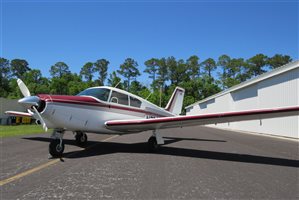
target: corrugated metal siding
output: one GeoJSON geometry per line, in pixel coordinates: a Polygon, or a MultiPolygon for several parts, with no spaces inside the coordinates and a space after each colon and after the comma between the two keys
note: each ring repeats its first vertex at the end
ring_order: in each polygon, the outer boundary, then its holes
{"type": "MultiPolygon", "coordinates": [[[[186,115],[190,115],[208,113],[233,111],[281,107],[299,105],[299,66],[297,68],[261,81],[239,90],[224,94],[208,101],[200,103],[198,106],[193,106],[186,115]]],[[[292,117],[276,118],[272,119],[256,120],[241,122],[218,124],[215,126],[222,128],[228,128],[238,130],[283,136],[299,138],[299,116],[290,116],[292,117]]]]}
{"type": "Polygon", "coordinates": [[[258,91],[259,101],[259,106],[260,108],[264,108],[292,106],[297,105],[298,99],[298,80],[299,68],[292,70],[280,75],[271,78],[266,80],[259,83],[258,91]]]}

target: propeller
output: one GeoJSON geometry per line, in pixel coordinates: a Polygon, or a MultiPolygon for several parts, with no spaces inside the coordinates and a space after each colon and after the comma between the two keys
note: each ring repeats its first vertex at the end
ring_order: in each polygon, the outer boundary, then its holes
{"type": "Polygon", "coordinates": [[[33,113],[29,110],[29,108],[33,108],[35,116],[41,123],[43,127],[43,128],[46,132],[48,129],[45,122],[42,117],[38,111],[36,107],[38,107],[41,101],[39,97],[35,96],[31,96],[30,93],[29,89],[27,87],[21,79],[17,79],[17,82],[20,89],[24,97],[25,98],[20,99],[18,102],[27,108],[29,113],[33,113]]]}
{"type": "Polygon", "coordinates": [[[30,94],[30,93],[29,89],[27,87],[21,79],[17,79],[17,83],[24,97],[32,96],[30,94]]]}
{"type": "Polygon", "coordinates": [[[47,132],[48,129],[45,122],[38,111],[34,105],[33,108],[39,119],[42,125],[43,129],[47,132]]]}

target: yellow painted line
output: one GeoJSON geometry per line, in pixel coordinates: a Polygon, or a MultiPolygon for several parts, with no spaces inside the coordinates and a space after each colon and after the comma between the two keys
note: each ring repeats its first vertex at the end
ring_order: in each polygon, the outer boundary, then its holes
{"type": "Polygon", "coordinates": [[[21,173],[14,176],[1,181],[0,182],[0,186],[2,186],[6,184],[16,180],[33,173],[47,167],[56,163],[59,161],[60,161],[60,159],[57,159],[53,160],[41,165],[34,168],[21,173]]]}
{"type": "Polygon", "coordinates": [[[108,141],[119,136],[120,135],[115,135],[113,136],[112,136],[106,139],[100,141],[103,142],[108,141]]]}
{"type": "MultiPolygon", "coordinates": [[[[36,167],[11,177],[0,181],[0,186],[2,186],[6,184],[14,181],[31,174],[47,167],[56,163],[60,161],[60,158],[58,158],[41,165],[40,165],[36,167]]],[[[103,140],[100,141],[103,142],[108,141],[114,138],[119,136],[120,135],[115,135],[103,140]]],[[[99,144],[96,144],[86,148],[87,149],[89,149],[99,144]]],[[[79,152],[74,152],[77,153],[79,152]]]]}

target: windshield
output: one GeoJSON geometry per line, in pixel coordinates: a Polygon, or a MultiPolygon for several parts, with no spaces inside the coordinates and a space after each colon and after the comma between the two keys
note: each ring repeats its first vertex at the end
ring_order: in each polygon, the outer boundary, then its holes
{"type": "Polygon", "coordinates": [[[76,95],[79,96],[92,96],[98,99],[103,101],[107,101],[109,97],[110,91],[109,89],[103,88],[89,88],[91,89],[87,89],[83,91],[76,95]]]}

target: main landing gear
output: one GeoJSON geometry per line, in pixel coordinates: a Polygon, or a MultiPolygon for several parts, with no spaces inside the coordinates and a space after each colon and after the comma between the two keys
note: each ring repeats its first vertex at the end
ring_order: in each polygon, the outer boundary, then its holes
{"type": "Polygon", "coordinates": [[[148,143],[148,148],[149,152],[157,152],[161,144],[162,145],[164,144],[164,140],[156,130],[154,130],[153,133],[153,135],[149,138],[148,143]]]}
{"type": "Polygon", "coordinates": [[[63,153],[64,149],[64,145],[63,138],[64,130],[54,130],[51,136],[52,140],[49,145],[49,154],[53,157],[61,157],[63,153]]]}
{"type": "Polygon", "coordinates": [[[80,131],[76,131],[78,132],[75,132],[75,136],[76,142],[78,146],[84,146],[86,144],[88,139],[86,133],[80,131]]]}

